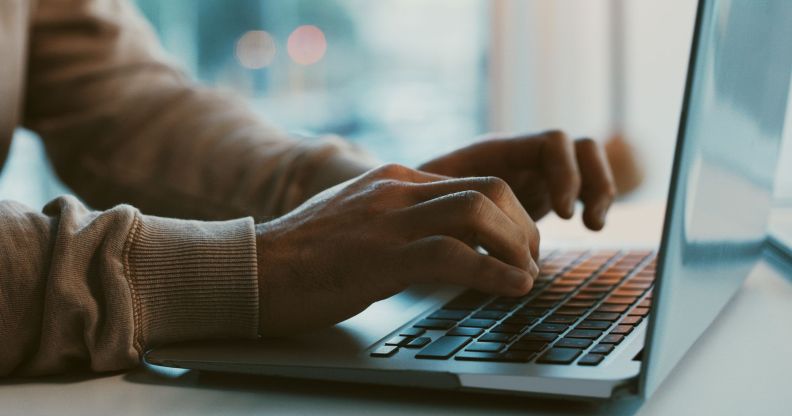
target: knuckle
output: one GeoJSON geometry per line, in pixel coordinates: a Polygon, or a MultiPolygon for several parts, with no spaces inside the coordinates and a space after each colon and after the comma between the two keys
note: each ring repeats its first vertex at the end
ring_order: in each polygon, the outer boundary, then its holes
{"type": "Polygon", "coordinates": [[[380,166],[372,170],[371,172],[374,177],[381,178],[400,178],[405,177],[410,170],[411,169],[406,166],[394,163],[389,163],[380,166]]]}
{"type": "Polygon", "coordinates": [[[569,140],[566,134],[562,130],[558,129],[553,129],[545,132],[544,134],[551,140],[562,142],[566,142],[569,140]]]}
{"type": "Polygon", "coordinates": [[[482,188],[485,189],[488,194],[496,198],[499,198],[511,191],[510,188],[506,181],[498,177],[491,176],[489,177],[485,177],[481,179],[482,184],[482,188]]]}
{"type": "Polygon", "coordinates": [[[393,179],[378,179],[373,182],[369,185],[369,189],[373,192],[377,194],[388,193],[393,191],[401,187],[403,185],[400,181],[393,179]]]}
{"type": "Polygon", "coordinates": [[[474,217],[479,215],[484,208],[487,200],[486,196],[480,192],[472,190],[464,191],[458,194],[458,202],[461,206],[462,211],[466,214],[474,217]]]}

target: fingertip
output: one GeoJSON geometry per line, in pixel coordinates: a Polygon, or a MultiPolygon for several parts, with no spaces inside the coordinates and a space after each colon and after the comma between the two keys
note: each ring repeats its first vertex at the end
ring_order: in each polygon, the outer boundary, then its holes
{"type": "Polygon", "coordinates": [[[539,267],[536,262],[535,259],[532,258],[530,262],[528,271],[529,273],[531,278],[534,279],[539,276],[539,267]]]}
{"type": "Polygon", "coordinates": [[[607,209],[601,208],[595,208],[589,209],[584,213],[584,225],[591,230],[595,231],[599,231],[604,228],[607,209]]]}
{"type": "Polygon", "coordinates": [[[528,293],[533,285],[533,278],[528,271],[513,268],[507,273],[508,287],[509,294],[522,295],[528,293]]]}
{"type": "Polygon", "coordinates": [[[557,203],[554,209],[559,217],[566,219],[570,219],[574,216],[575,206],[575,197],[570,195],[566,195],[561,201],[557,203]]]}

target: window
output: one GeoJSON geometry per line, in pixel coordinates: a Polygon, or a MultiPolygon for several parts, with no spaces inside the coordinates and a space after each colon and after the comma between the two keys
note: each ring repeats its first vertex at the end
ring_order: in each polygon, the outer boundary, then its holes
{"type": "Polygon", "coordinates": [[[415,164],[433,154],[455,147],[485,130],[486,43],[488,2],[481,0],[266,0],[136,0],[156,29],[165,47],[189,71],[206,84],[232,89],[250,99],[254,109],[276,125],[293,132],[334,133],[358,143],[384,160],[415,164]]]}

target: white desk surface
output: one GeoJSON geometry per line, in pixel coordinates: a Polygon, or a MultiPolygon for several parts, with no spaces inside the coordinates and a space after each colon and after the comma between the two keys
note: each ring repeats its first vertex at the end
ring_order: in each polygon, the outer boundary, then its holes
{"type": "MultiPolygon", "coordinates": [[[[23,380],[7,380],[0,383],[0,415],[117,415],[288,414],[325,415],[372,414],[395,415],[442,414],[466,415],[471,414],[609,414],[672,415],[778,415],[791,414],[792,358],[788,355],[792,344],[792,273],[763,262],[754,271],[727,309],[697,343],[649,401],[623,400],[599,405],[561,401],[464,393],[260,377],[177,371],[167,374],[155,368],[142,368],[123,374],[98,376],[79,375],[23,380]]],[[[638,239],[623,240],[649,244],[656,239],[659,221],[646,225],[647,214],[658,215],[658,208],[632,206],[617,209],[612,228],[597,240],[611,242],[640,230],[645,230],[638,239]]],[[[592,236],[580,233],[578,228],[550,220],[542,225],[546,240],[561,242],[571,238],[578,242],[587,242],[592,236]]]]}

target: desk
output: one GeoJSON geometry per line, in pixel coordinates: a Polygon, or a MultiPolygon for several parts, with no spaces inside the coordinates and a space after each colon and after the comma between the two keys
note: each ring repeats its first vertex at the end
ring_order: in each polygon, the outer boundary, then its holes
{"type": "MultiPolygon", "coordinates": [[[[28,380],[9,380],[0,384],[0,415],[134,415],[269,414],[345,415],[358,413],[390,415],[446,414],[464,415],[539,414],[608,414],[673,415],[703,414],[724,415],[789,415],[791,401],[789,390],[792,385],[792,361],[788,354],[792,340],[792,270],[783,271],[767,262],[759,264],[727,309],[691,350],[654,396],[646,404],[635,400],[625,400],[597,405],[593,404],[476,394],[259,377],[162,370],[155,368],[141,368],[128,373],[100,377],[90,376],[66,376],[28,380]]],[[[634,206],[619,208],[613,221],[614,228],[602,235],[603,240],[623,237],[625,227],[634,236],[637,222],[642,224],[642,239],[659,230],[657,223],[645,224],[648,207],[634,206]]],[[[571,237],[573,227],[550,220],[542,226],[548,239],[558,243],[571,237]]]]}

